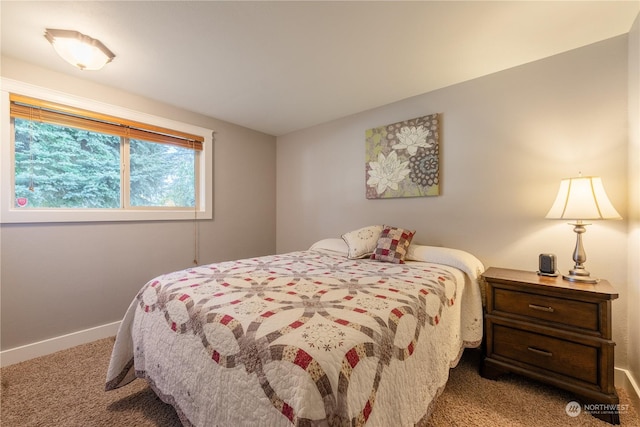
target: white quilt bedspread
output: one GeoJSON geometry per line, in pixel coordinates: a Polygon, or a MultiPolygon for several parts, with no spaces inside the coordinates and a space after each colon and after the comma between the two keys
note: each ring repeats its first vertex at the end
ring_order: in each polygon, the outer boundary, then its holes
{"type": "Polygon", "coordinates": [[[477,281],[459,269],[441,264],[414,261],[399,265],[369,260],[353,260],[325,251],[313,250],[201,266],[161,276],[146,284],[133,301],[120,326],[107,374],[107,391],[122,386],[138,377],[147,379],[160,398],[174,406],[185,426],[341,426],[345,425],[406,426],[424,423],[430,414],[432,402],[446,384],[450,368],[456,365],[463,349],[480,345],[482,334],[482,305],[477,281]]]}

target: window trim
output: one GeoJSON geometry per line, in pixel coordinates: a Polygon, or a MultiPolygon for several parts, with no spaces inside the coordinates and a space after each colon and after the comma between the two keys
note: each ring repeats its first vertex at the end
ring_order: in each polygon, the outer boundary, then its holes
{"type": "Polygon", "coordinates": [[[68,94],[10,79],[0,78],[0,181],[0,223],[36,223],[81,222],[139,221],[213,219],[213,132],[209,129],[156,116],[97,101],[68,94]],[[10,93],[20,95],[113,117],[122,117],[128,120],[154,127],[174,130],[188,134],[202,136],[203,140],[199,158],[199,193],[195,196],[199,204],[197,209],[189,208],[163,209],[145,208],[96,209],[23,209],[15,207],[13,182],[14,174],[14,152],[10,114],[10,93]]]}

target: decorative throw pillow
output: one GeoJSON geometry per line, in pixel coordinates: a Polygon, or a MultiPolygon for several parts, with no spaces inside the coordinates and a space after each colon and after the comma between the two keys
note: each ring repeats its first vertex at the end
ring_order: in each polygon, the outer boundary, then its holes
{"type": "Polygon", "coordinates": [[[373,253],[370,258],[379,261],[403,264],[412,239],[416,231],[411,231],[400,228],[387,226],[385,225],[373,253]]]}
{"type": "Polygon", "coordinates": [[[342,238],[348,247],[348,259],[356,259],[370,256],[376,247],[378,240],[383,229],[383,225],[375,225],[362,228],[343,234],[342,238]]]}

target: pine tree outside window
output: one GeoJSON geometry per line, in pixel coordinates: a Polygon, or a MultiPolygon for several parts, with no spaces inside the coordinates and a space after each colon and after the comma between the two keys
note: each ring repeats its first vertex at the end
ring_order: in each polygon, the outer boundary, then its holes
{"type": "MultiPolygon", "coordinates": [[[[211,218],[210,188],[205,177],[211,177],[211,154],[206,152],[204,136],[171,129],[17,94],[8,94],[11,145],[10,156],[10,201],[6,197],[6,187],[3,182],[2,222],[32,222],[31,218],[44,218],[33,222],[60,221],[211,218]],[[75,216],[71,212],[83,212],[81,216],[75,216]],[[49,213],[44,215],[34,215],[30,213],[49,213]],[[109,212],[119,212],[112,217],[109,212]]],[[[3,181],[6,173],[3,166],[3,181]]]]}

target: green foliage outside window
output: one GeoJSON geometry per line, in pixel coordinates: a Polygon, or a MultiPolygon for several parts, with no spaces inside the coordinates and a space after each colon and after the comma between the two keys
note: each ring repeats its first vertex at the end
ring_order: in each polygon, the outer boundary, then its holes
{"type": "Polygon", "coordinates": [[[122,190],[126,183],[122,183],[121,156],[121,145],[129,149],[130,177],[130,205],[135,207],[164,206],[191,207],[195,205],[195,192],[194,151],[171,145],[133,140],[127,145],[125,138],[67,127],[15,118],[15,195],[17,205],[33,208],[121,208],[122,190]]]}
{"type": "Polygon", "coordinates": [[[130,176],[131,189],[130,202],[132,206],[167,206],[190,207],[195,206],[194,187],[194,151],[187,149],[170,145],[154,143],[137,140],[130,140],[130,176]]]}

